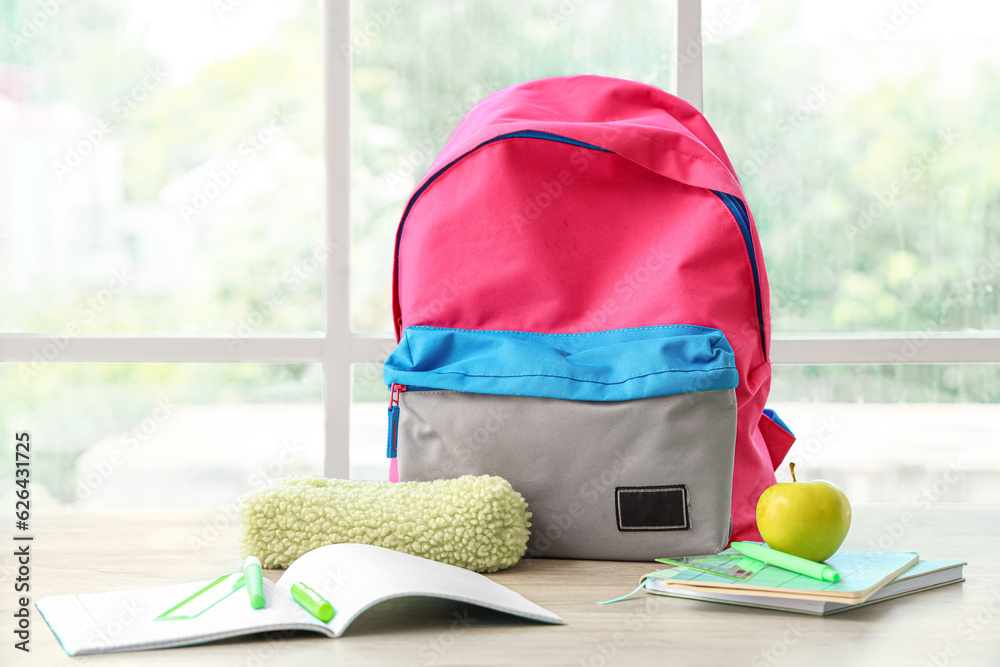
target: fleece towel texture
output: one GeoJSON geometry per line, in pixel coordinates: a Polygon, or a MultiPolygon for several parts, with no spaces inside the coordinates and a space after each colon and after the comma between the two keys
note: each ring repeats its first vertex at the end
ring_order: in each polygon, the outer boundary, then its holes
{"type": "Polygon", "coordinates": [[[523,556],[529,536],[530,513],[522,496],[501,477],[467,475],[457,479],[396,483],[300,477],[282,478],[239,499],[240,556],[257,556],[265,567],[286,567],[311,549],[335,543],[355,543],[376,545],[480,572],[492,572],[512,566],[523,556]]]}

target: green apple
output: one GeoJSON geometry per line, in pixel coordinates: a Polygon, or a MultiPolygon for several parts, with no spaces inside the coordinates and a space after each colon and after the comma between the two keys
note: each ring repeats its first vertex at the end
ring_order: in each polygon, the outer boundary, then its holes
{"type": "Polygon", "coordinates": [[[767,545],[776,550],[819,562],[831,557],[844,541],[851,524],[851,507],[846,495],[839,487],[827,481],[797,482],[795,476],[795,463],[790,463],[793,483],[779,483],[766,488],[757,502],[756,517],[758,528],[767,545]]]}

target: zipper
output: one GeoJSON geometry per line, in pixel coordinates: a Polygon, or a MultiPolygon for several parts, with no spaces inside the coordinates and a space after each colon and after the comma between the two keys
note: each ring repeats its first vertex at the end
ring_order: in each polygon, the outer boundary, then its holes
{"type": "MultiPolygon", "coordinates": [[[[496,136],[481,143],[457,157],[433,173],[413,195],[406,206],[397,230],[394,253],[394,281],[393,288],[394,300],[398,298],[398,276],[395,272],[398,268],[398,256],[403,228],[406,220],[415,203],[427,188],[447,170],[472,153],[492,143],[511,138],[531,138],[559,142],[603,152],[613,152],[608,149],[553,133],[534,130],[523,130],[496,136]]],[[[750,261],[753,275],[760,342],[763,355],[766,361],[767,353],[764,338],[764,325],[759,274],[750,228],[749,218],[742,202],[739,198],[729,194],[713,190],[716,195],[726,204],[739,225],[750,261]]],[[[397,331],[401,329],[401,315],[397,315],[395,324],[397,331]]]]}
{"type": "Polygon", "coordinates": [[[718,196],[731,212],[738,224],[744,240],[751,266],[753,275],[760,342],[765,362],[767,359],[767,353],[765,345],[764,324],[762,309],[762,300],[758,266],[754,249],[749,217],[741,199],[730,194],[713,190],[712,192],[718,196]]]}
{"type": "Polygon", "coordinates": [[[400,393],[407,390],[407,386],[393,383],[390,388],[390,400],[388,411],[387,447],[386,456],[389,460],[397,457],[397,440],[399,415],[400,411],[399,406],[399,397],[400,393]]]}

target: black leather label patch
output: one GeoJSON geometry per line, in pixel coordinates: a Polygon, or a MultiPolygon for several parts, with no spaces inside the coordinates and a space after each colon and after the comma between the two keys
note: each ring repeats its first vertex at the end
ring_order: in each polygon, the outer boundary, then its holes
{"type": "Polygon", "coordinates": [[[690,528],[689,523],[686,486],[682,485],[668,486],[622,487],[616,488],[616,516],[619,531],[653,531],[686,530],[690,528]]]}

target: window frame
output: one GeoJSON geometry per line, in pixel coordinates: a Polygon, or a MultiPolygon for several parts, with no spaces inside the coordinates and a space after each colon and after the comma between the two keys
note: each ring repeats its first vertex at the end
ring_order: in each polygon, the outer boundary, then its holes
{"type": "MultiPolygon", "coordinates": [[[[340,47],[351,43],[350,0],[323,0],[326,194],[325,231],[330,251],[325,268],[323,295],[324,330],[321,334],[253,335],[232,351],[223,336],[125,335],[76,336],[58,341],[59,351],[51,363],[319,363],[323,370],[324,438],[324,476],[349,478],[350,420],[352,363],[382,363],[395,345],[394,337],[358,334],[351,330],[350,289],[350,174],[351,160],[350,125],[351,75],[350,50],[340,47]]],[[[820,334],[772,336],[771,363],[777,365],[818,365],[984,363],[1000,363],[1000,332],[948,333],[902,332],[898,333],[853,335],[820,334]]],[[[675,0],[674,77],[677,94],[701,110],[703,106],[702,0],[675,0]],[[684,67],[678,67],[678,50],[683,46],[688,60],[684,67]]],[[[0,334],[0,363],[30,363],[56,343],[54,334],[0,334]]]]}

